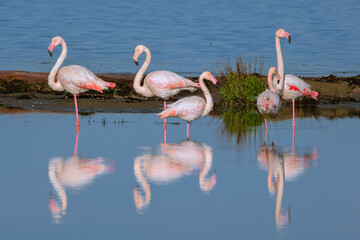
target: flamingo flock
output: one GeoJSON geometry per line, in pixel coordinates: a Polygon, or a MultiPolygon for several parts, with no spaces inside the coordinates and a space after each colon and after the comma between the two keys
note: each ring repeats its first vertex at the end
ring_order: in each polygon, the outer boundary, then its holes
{"type": "MultiPolygon", "coordinates": [[[[144,51],[147,57],[134,78],[133,87],[135,92],[145,97],[151,97],[156,96],[164,99],[164,107],[163,111],[157,114],[160,118],[164,119],[164,128],[166,131],[166,119],[170,117],[176,117],[187,122],[187,139],[189,139],[189,122],[207,115],[212,109],[214,103],[210,92],[204,82],[204,79],[216,84],[217,80],[210,72],[206,71],[201,74],[199,78],[199,83],[194,82],[173,72],[162,70],[149,73],[144,78],[145,72],[149,65],[151,60],[151,54],[149,49],[143,45],[137,45],[133,57],[134,62],[138,65],[138,59],[144,51]],[[205,95],[205,100],[201,97],[196,96],[186,97],[179,100],[167,106],[166,102],[170,97],[175,95],[184,90],[195,92],[199,87],[205,95]],[[143,78],[143,84],[141,84],[143,78]]],[[[291,38],[289,33],[282,29],[278,29],[275,35],[275,42],[277,58],[277,67],[270,67],[268,74],[268,84],[269,88],[259,95],[257,99],[257,106],[260,112],[264,117],[266,130],[265,143],[268,129],[266,119],[266,115],[275,115],[279,110],[281,105],[280,98],[287,100],[292,100],[293,110],[293,127],[295,127],[295,100],[300,97],[307,96],[317,99],[318,93],[310,88],[310,85],[294,75],[284,74],[284,66],[280,43],[280,38],[286,38],[290,44],[291,38]]],[[[64,39],[59,36],[55,36],[52,40],[48,50],[51,57],[54,48],[61,44],[62,50],[60,55],[50,72],[48,78],[48,83],[51,88],[56,91],[66,91],[73,94],[76,114],[76,127],[79,128],[79,121],[77,101],[77,95],[85,92],[89,90],[95,90],[102,93],[106,89],[115,87],[115,83],[107,82],[99,78],[93,73],[85,67],[77,65],[66,66],[59,69],[66,57],[67,53],[67,46],[64,39]]]]}

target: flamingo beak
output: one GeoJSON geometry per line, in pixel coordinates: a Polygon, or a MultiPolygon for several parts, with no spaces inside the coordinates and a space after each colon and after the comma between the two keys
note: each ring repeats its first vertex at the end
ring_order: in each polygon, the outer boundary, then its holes
{"type": "Polygon", "coordinates": [[[51,42],[51,43],[48,48],[49,55],[52,57],[52,53],[55,46],[55,41],[51,42]]]}
{"type": "Polygon", "coordinates": [[[138,66],[139,65],[138,62],[138,55],[136,51],[135,52],[133,58],[134,63],[138,66]]]}
{"type": "Polygon", "coordinates": [[[211,75],[210,78],[210,80],[213,82],[214,86],[217,82],[217,79],[211,75]]]}
{"type": "Polygon", "coordinates": [[[279,82],[280,79],[280,76],[277,72],[276,77],[276,78],[279,82]]]}
{"type": "Polygon", "coordinates": [[[287,39],[288,39],[289,45],[291,42],[291,36],[289,35],[287,39]]]}

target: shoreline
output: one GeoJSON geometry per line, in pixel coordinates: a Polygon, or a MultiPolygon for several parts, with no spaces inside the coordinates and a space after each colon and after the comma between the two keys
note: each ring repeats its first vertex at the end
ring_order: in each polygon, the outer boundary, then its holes
{"type": "MultiPolygon", "coordinates": [[[[49,88],[47,83],[48,72],[9,71],[0,71],[0,101],[1,113],[6,109],[20,109],[28,111],[74,112],[74,105],[72,94],[64,92],[56,92],[49,88]]],[[[116,83],[116,88],[99,93],[95,91],[89,91],[79,95],[79,109],[80,113],[85,114],[100,112],[159,112],[163,105],[162,99],[157,97],[145,98],[135,93],[132,87],[133,81],[135,74],[125,73],[101,73],[96,75],[104,80],[116,83]]],[[[332,75],[327,76],[311,77],[300,77],[312,86],[312,89],[319,92],[318,101],[308,98],[304,98],[297,100],[298,106],[305,105],[317,106],[321,108],[328,105],[333,105],[344,106],[349,105],[359,109],[360,103],[360,75],[349,77],[339,77],[332,75]]],[[[208,86],[214,98],[215,109],[221,109],[221,97],[219,93],[219,83],[216,87],[208,86]]],[[[169,98],[169,102],[175,101],[180,98],[191,95],[197,95],[202,96],[201,92],[197,91],[193,93],[185,91],[181,91],[177,96],[169,98]]],[[[256,73],[260,80],[266,82],[266,77],[256,73]]],[[[286,101],[282,100],[284,106],[289,105],[290,101],[286,101]]],[[[197,81],[199,77],[188,77],[189,79],[197,81]]],[[[219,80],[221,76],[216,76],[219,80]]]]}

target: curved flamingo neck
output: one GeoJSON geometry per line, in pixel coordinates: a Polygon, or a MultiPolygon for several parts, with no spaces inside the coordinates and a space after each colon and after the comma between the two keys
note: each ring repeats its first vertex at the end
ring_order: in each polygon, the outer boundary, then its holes
{"type": "Polygon", "coordinates": [[[150,203],[151,197],[151,193],[150,186],[147,181],[143,174],[141,157],[137,157],[135,160],[134,167],[134,172],[137,180],[140,184],[145,193],[145,201],[144,198],[138,190],[137,187],[133,190],[135,204],[137,208],[139,210],[145,207],[150,203]]]}
{"type": "Polygon", "coordinates": [[[284,187],[284,164],[283,160],[280,161],[283,161],[279,163],[278,170],[279,183],[278,185],[276,201],[275,217],[276,219],[277,225],[281,225],[281,206],[283,193],[284,187]]]}
{"type": "Polygon", "coordinates": [[[150,97],[154,95],[152,93],[145,84],[142,87],[140,84],[146,70],[150,63],[151,59],[151,54],[149,49],[145,47],[144,50],[146,54],[146,59],[142,66],[137,73],[134,79],[133,87],[137,93],[138,93],[147,97],[150,97]]]}
{"type": "Polygon", "coordinates": [[[284,77],[285,79],[284,70],[283,59],[281,50],[280,39],[278,36],[275,36],[276,47],[277,59],[278,68],[278,72],[280,76],[280,80],[279,84],[277,84],[275,91],[275,93],[279,94],[283,89],[284,83],[284,77]]]}
{"type": "Polygon", "coordinates": [[[206,192],[211,190],[215,184],[216,182],[215,177],[216,179],[215,172],[210,179],[206,179],[206,177],[212,165],[213,158],[213,154],[211,148],[207,147],[204,150],[204,164],[200,173],[199,178],[200,189],[206,192]]]}
{"type": "Polygon", "coordinates": [[[61,160],[56,160],[51,162],[49,166],[49,170],[48,173],[50,181],[55,189],[61,201],[61,209],[56,209],[56,211],[65,211],[67,208],[67,195],[64,188],[59,181],[57,176],[58,174],[59,168],[62,167],[58,165],[62,163],[61,160]]]}
{"type": "Polygon", "coordinates": [[[56,91],[64,91],[64,89],[60,81],[55,81],[55,77],[61,65],[66,57],[67,53],[67,46],[64,40],[61,41],[62,49],[61,53],[60,55],[52,69],[49,74],[48,79],[48,83],[51,88],[56,91]]]}
{"type": "Polygon", "coordinates": [[[200,86],[205,96],[206,101],[206,105],[203,112],[201,116],[204,116],[208,114],[212,109],[214,104],[213,101],[212,97],[209,91],[204,82],[204,77],[205,76],[201,75],[199,80],[200,86]]]}
{"type": "Polygon", "coordinates": [[[276,74],[276,72],[274,68],[273,67],[269,69],[267,78],[268,84],[270,91],[275,92],[275,90],[273,84],[272,76],[275,74],[276,74]]]}

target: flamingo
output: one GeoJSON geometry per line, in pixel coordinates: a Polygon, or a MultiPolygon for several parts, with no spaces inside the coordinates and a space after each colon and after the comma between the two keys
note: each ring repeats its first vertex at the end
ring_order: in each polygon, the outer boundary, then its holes
{"type": "Polygon", "coordinates": [[[206,71],[200,75],[199,82],[201,88],[205,96],[206,102],[203,98],[196,96],[186,97],[179,100],[171,104],[164,110],[157,115],[162,119],[170,117],[178,117],[179,119],[187,121],[187,139],[189,139],[189,121],[192,121],[204,116],[205,116],[212,110],[213,106],[213,100],[211,95],[209,91],[204,82],[204,79],[209,80],[216,84],[217,80],[210,72],[206,71]]]}
{"type": "MultiPolygon", "coordinates": [[[[280,77],[280,83],[275,77],[273,80],[273,84],[275,87],[274,92],[278,94],[282,95],[282,99],[288,100],[292,100],[293,112],[293,127],[295,127],[295,100],[302,96],[309,96],[317,100],[318,92],[314,91],[310,89],[310,85],[305,82],[301,79],[293,75],[289,74],[284,75],[284,69],[280,43],[280,38],[285,37],[290,44],[291,38],[290,34],[283,29],[280,29],[276,31],[275,37],[278,69],[280,77]]],[[[270,88],[270,81],[269,86],[270,88]]]]}
{"type": "MultiPolygon", "coordinates": [[[[164,109],[166,109],[166,101],[170,96],[174,96],[182,90],[188,90],[192,92],[196,90],[200,85],[173,72],[163,70],[151,72],[145,77],[144,82],[142,86],[140,84],[146,70],[149,64],[150,64],[151,56],[150,50],[144,45],[138,45],[135,49],[133,59],[136,65],[138,65],[138,59],[140,55],[144,52],[146,53],[146,59],[142,66],[137,73],[134,80],[133,87],[137,93],[143,96],[148,97],[156,96],[160,97],[164,99],[164,109]]],[[[163,123],[166,124],[166,118],[163,123]]]]}
{"type": "Polygon", "coordinates": [[[266,144],[266,138],[268,129],[265,115],[268,114],[275,115],[279,111],[281,104],[279,96],[275,93],[274,94],[274,89],[272,85],[272,76],[275,75],[277,79],[281,79],[275,67],[271,67],[268,72],[268,81],[270,90],[266,89],[264,92],[260,93],[257,99],[257,107],[260,113],[264,115],[265,124],[266,128],[265,142],[266,144]]]}
{"type": "Polygon", "coordinates": [[[79,127],[79,122],[77,102],[76,95],[90,90],[95,90],[101,92],[106,89],[115,87],[115,83],[106,82],[96,76],[96,75],[86,68],[82,66],[76,65],[65,66],[59,70],[60,67],[66,57],[67,53],[67,46],[63,38],[59,36],[55,36],[57,37],[52,38],[52,41],[48,48],[49,54],[52,58],[53,49],[57,46],[61,44],[62,46],[62,51],[54,66],[50,72],[48,78],[48,83],[51,88],[56,91],[67,91],[74,95],[74,100],[77,120],[76,127],[79,127]],[[55,82],[55,76],[58,79],[55,82]]]}

